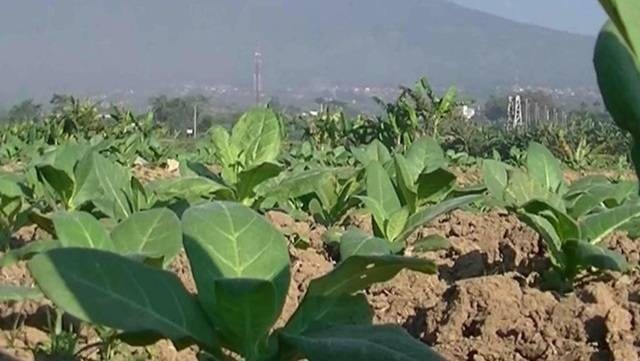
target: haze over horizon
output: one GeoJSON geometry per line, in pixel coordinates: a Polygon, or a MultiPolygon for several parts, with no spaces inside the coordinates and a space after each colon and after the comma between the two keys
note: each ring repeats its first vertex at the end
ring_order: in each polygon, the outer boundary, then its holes
{"type": "Polygon", "coordinates": [[[585,35],[596,35],[606,20],[606,15],[596,0],[538,0],[534,1],[520,0],[450,0],[465,7],[479,10],[519,22],[585,35]]]}
{"type": "Polygon", "coordinates": [[[590,59],[593,37],[604,18],[595,1],[575,0],[539,0],[535,2],[508,0],[451,0],[458,4],[500,16],[504,19],[465,9],[441,0],[325,0],[294,1],[290,0],[228,0],[181,2],[166,0],[97,0],[87,1],[59,0],[54,4],[41,0],[5,0],[0,5],[0,104],[30,97],[46,97],[55,92],[92,93],[122,88],[153,89],[195,81],[251,86],[252,50],[260,43],[265,53],[265,83],[274,88],[289,86],[329,86],[333,84],[382,84],[391,86],[412,81],[425,74],[439,86],[452,84],[478,92],[521,83],[525,85],[584,87],[594,85],[590,59]],[[590,35],[572,35],[504,20],[509,19],[554,29],[590,35]]]}

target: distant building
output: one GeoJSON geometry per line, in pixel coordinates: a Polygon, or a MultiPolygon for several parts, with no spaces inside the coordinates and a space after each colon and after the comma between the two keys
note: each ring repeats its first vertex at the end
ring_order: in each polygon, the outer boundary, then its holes
{"type": "Polygon", "coordinates": [[[471,119],[476,115],[476,109],[467,105],[463,105],[461,109],[461,112],[463,116],[466,120],[470,120],[471,119]]]}

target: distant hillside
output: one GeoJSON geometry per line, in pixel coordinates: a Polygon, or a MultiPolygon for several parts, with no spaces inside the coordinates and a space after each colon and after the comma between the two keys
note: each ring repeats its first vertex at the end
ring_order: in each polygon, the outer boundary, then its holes
{"type": "Polygon", "coordinates": [[[0,8],[0,94],[51,90],[107,88],[123,86],[151,87],[188,81],[221,82],[242,85],[251,85],[252,52],[259,43],[264,56],[265,82],[268,88],[305,85],[356,84],[394,85],[412,82],[424,73],[437,85],[455,84],[474,94],[489,92],[496,88],[515,84],[566,87],[595,86],[590,58],[595,39],[517,23],[439,0],[228,0],[181,2],[165,0],[120,0],[81,2],[67,0],[46,6],[35,0],[24,0],[0,8]]]}

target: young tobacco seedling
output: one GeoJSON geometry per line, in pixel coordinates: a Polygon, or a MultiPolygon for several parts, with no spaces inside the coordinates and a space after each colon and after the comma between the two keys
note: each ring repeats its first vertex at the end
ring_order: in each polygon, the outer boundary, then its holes
{"type": "Polygon", "coordinates": [[[473,194],[461,195],[455,192],[455,175],[444,169],[445,159],[441,148],[433,139],[423,138],[411,144],[405,155],[396,154],[387,169],[379,160],[369,160],[366,169],[366,196],[358,196],[372,215],[375,236],[390,241],[390,252],[399,252],[404,248],[406,239],[421,226],[441,215],[479,199],[479,195],[473,194]]]}
{"type": "Polygon", "coordinates": [[[487,160],[484,166],[484,177],[492,201],[516,214],[518,218],[535,230],[544,241],[552,264],[552,269],[546,276],[552,287],[564,290],[570,289],[575,277],[582,272],[593,268],[602,270],[627,271],[628,265],[620,254],[603,248],[598,245],[606,236],[640,216],[640,202],[629,197],[635,187],[625,184],[613,185],[599,178],[587,178],[567,187],[563,180],[560,165],[547,149],[537,143],[532,143],[527,154],[527,171],[516,169],[510,169],[503,163],[487,160]]]}
{"type": "Polygon", "coordinates": [[[219,176],[202,164],[192,163],[182,167],[182,178],[168,181],[163,181],[156,185],[156,193],[160,199],[171,199],[180,198],[189,200],[202,199],[209,199],[234,200],[249,206],[257,207],[264,195],[258,188],[269,180],[276,177],[282,172],[283,168],[277,161],[282,144],[281,123],[280,118],[269,108],[256,108],[242,115],[233,128],[230,135],[223,127],[216,127],[211,130],[211,137],[213,152],[216,162],[221,168],[219,176]]]}
{"type": "Polygon", "coordinates": [[[194,297],[187,291],[175,274],[148,266],[117,254],[101,250],[81,248],[54,249],[33,258],[28,265],[37,283],[48,298],[65,311],[85,321],[122,331],[122,338],[138,344],[149,344],[161,337],[169,337],[179,348],[196,343],[205,352],[219,360],[230,360],[221,350],[227,349],[249,360],[361,360],[443,360],[436,354],[397,326],[371,326],[372,313],[363,294],[358,292],[374,283],[389,280],[403,269],[434,273],[436,267],[431,261],[393,256],[354,256],[345,260],[329,273],[312,281],[298,308],[284,327],[272,330],[283,309],[290,281],[290,264],[286,240],[276,229],[257,213],[238,203],[215,202],[194,206],[184,213],[182,221],[185,246],[198,291],[194,297]]]}

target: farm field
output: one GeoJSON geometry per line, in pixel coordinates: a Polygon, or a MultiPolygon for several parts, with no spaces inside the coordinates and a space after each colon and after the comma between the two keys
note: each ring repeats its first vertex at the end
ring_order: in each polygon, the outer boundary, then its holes
{"type": "Polygon", "coordinates": [[[380,100],[381,114],[352,116],[328,106],[313,114],[288,114],[270,104],[249,109],[229,127],[216,125],[190,140],[155,121],[153,111],[142,115],[116,106],[106,115],[92,102],[68,96],[39,122],[25,121],[1,126],[0,136],[0,361],[43,360],[246,360],[250,361],[327,360],[638,360],[640,356],[640,192],[636,175],[640,170],[640,94],[638,7],[630,2],[602,1],[613,21],[604,28],[596,46],[595,63],[603,98],[612,119],[575,111],[566,121],[541,124],[484,124],[466,118],[454,88],[438,95],[423,78],[390,103],[380,100]]]}

